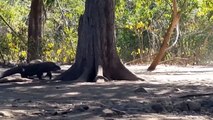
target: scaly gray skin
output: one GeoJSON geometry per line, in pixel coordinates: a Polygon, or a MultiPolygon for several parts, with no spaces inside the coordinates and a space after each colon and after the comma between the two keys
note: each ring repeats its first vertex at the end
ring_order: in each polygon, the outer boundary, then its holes
{"type": "Polygon", "coordinates": [[[0,79],[14,74],[19,73],[21,74],[21,77],[26,78],[28,78],[32,76],[37,75],[38,78],[41,79],[42,79],[42,77],[43,73],[47,73],[47,77],[48,75],[51,80],[52,76],[51,71],[56,71],[61,69],[60,66],[59,66],[52,62],[44,62],[40,63],[37,63],[26,65],[15,67],[8,70],[2,73],[1,77],[0,78],[0,79]]]}
{"type": "Polygon", "coordinates": [[[21,73],[22,69],[22,67],[20,66],[16,67],[14,67],[8,70],[7,70],[0,75],[0,79],[6,77],[17,73],[21,73]]]}

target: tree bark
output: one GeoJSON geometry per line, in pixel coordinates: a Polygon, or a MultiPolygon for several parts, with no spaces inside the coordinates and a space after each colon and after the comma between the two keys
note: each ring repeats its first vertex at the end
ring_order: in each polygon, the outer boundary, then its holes
{"type": "Polygon", "coordinates": [[[167,48],[169,47],[168,44],[170,40],[170,38],[176,25],[179,23],[180,17],[180,12],[178,12],[177,3],[177,1],[175,0],[173,0],[173,11],[171,23],[169,26],[169,28],[167,30],[166,34],[164,36],[164,40],[159,52],[156,57],[153,61],[151,65],[149,66],[148,71],[152,71],[155,70],[156,67],[164,56],[167,48]]]}
{"type": "Polygon", "coordinates": [[[133,80],[140,79],[123,66],[116,51],[115,40],[115,26],[114,22],[115,16],[114,11],[115,13],[115,0],[86,0],[85,9],[84,14],[80,17],[78,31],[78,44],[77,49],[76,60],[74,65],[55,79],[60,79],[65,81],[78,80],[85,80],[89,82],[94,82],[99,79],[110,80],[133,80]]]}
{"type": "Polygon", "coordinates": [[[41,59],[42,49],[42,21],[43,5],[43,0],[32,0],[31,6],[31,10],[29,14],[29,18],[28,33],[28,47],[27,60],[28,62],[35,59],[41,59]]]}

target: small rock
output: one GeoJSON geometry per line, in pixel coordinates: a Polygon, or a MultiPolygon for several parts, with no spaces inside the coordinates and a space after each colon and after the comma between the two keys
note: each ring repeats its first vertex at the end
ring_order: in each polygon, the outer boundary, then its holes
{"type": "Polygon", "coordinates": [[[113,111],[109,109],[104,109],[103,112],[103,116],[106,117],[112,117],[117,114],[113,111]]]}
{"type": "Polygon", "coordinates": [[[103,111],[105,114],[109,114],[114,113],[112,110],[108,109],[104,109],[103,111]]]}
{"type": "Polygon", "coordinates": [[[18,104],[12,104],[11,107],[18,107],[18,104]]]}
{"type": "Polygon", "coordinates": [[[198,102],[193,101],[189,101],[187,102],[188,106],[188,107],[190,111],[194,111],[197,112],[201,110],[201,104],[198,102]]]}
{"type": "Polygon", "coordinates": [[[56,89],[60,89],[62,87],[58,87],[57,85],[56,89]]]}
{"type": "Polygon", "coordinates": [[[183,91],[179,88],[174,88],[173,90],[176,92],[180,92],[183,91]]]}
{"type": "Polygon", "coordinates": [[[13,102],[17,102],[21,100],[20,98],[16,98],[18,99],[14,99],[13,102]]]}
{"type": "Polygon", "coordinates": [[[94,114],[102,114],[102,112],[103,108],[95,107],[97,108],[93,108],[91,109],[94,114]]]}
{"type": "Polygon", "coordinates": [[[8,117],[12,118],[13,116],[14,115],[10,112],[6,111],[0,111],[0,116],[3,117],[8,117]]]}
{"type": "Polygon", "coordinates": [[[103,116],[102,114],[103,117],[108,117],[121,116],[125,114],[127,114],[123,111],[122,111],[114,109],[105,109],[101,112],[103,112],[103,116]]]}
{"type": "Polygon", "coordinates": [[[154,110],[154,112],[159,113],[163,112],[165,109],[161,104],[157,103],[156,103],[152,105],[151,106],[152,110],[154,110]]]}
{"type": "Polygon", "coordinates": [[[58,115],[59,114],[58,111],[56,111],[51,114],[53,115],[58,115]]]}
{"type": "Polygon", "coordinates": [[[87,105],[77,105],[79,106],[75,106],[74,110],[76,111],[83,112],[89,109],[89,106],[87,105]]]}
{"type": "Polygon", "coordinates": [[[45,114],[42,112],[35,112],[31,114],[34,114],[32,115],[41,116],[45,114]]]}
{"type": "Polygon", "coordinates": [[[149,93],[142,87],[140,87],[135,90],[133,91],[136,93],[149,93]]]}
{"type": "Polygon", "coordinates": [[[177,110],[184,111],[189,111],[189,109],[187,103],[188,102],[183,101],[185,102],[176,103],[174,106],[177,110]]]}

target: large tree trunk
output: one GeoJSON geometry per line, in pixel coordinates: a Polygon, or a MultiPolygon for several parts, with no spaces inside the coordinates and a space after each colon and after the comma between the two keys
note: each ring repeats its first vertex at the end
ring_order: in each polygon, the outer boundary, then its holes
{"type": "Polygon", "coordinates": [[[28,47],[27,60],[28,62],[35,59],[39,59],[41,58],[42,48],[42,43],[41,45],[42,39],[42,21],[43,5],[43,0],[32,0],[31,6],[31,10],[29,16],[28,34],[28,47]]]}
{"type": "Polygon", "coordinates": [[[86,0],[85,11],[84,15],[81,16],[79,21],[78,36],[79,36],[77,49],[76,60],[73,66],[69,69],[56,78],[67,81],[74,80],[85,80],[89,82],[93,82],[98,79],[113,80],[135,80],[139,78],[124,67],[119,58],[116,51],[115,42],[115,28],[114,21],[115,17],[114,12],[115,4],[115,0],[86,0]]]}

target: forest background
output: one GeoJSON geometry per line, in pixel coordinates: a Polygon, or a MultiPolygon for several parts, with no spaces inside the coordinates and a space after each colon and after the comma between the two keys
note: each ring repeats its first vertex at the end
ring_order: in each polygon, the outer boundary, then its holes
{"type": "MultiPolygon", "coordinates": [[[[123,62],[132,64],[143,63],[150,63],[160,48],[163,41],[163,37],[170,23],[172,15],[172,6],[170,0],[116,0],[116,45],[118,53],[123,62]]],[[[213,59],[213,1],[209,0],[178,0],[178,6],[181,13],[181,18],[179,24],[179,39],[172,49],[167,52],[163,60],[164,63],[181,64],[211,64],[213,59]]],[[[83,0],[44,0],[44,5],[45,13],[43,17],[42,50],[42,59],[45,61],[54,61],[68,64],[74,62],[75,58],[78,37],[77,33],[79,17],[83,14],[85,1],[83,0]]],[[[0,62],[20,62],[26,59],[27,55],[28,15],[29,16],[31,0],[0,0],[0,62]],[[4,23],[5,21],[9,24],[8,25],[4,23]]],[[[173,34],[169,45],[171,45],[175,42],[176,34],[173,34]]]]}

